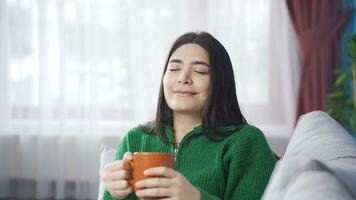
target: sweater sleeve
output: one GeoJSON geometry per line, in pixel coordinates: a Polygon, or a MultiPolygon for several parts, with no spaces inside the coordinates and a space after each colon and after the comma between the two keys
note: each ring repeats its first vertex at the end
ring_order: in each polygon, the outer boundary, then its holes
{"type": "MultiPolygon", "coordinates": [[[[125,152],[129,151],[129,133],[125,135],[123,139],[118,146],[117,152],[116,153],[115,160],[120,160],[122,159],[125,152]]],[[[112,197],[110,193],[106,190],[104,191],[103,200],[116,200],[116,198],[112,197]]],[[[132,200],[136,199],[134,193],[132,193],[126,197],[125,200],[132,200]]]]}
{"type": "Polygon", "coordinates": [[[225,160],[225,165],[227,172],[227,178],[226,189],[224,199],[254,200],[261,199],[262,196],[274,168],[276,160],[262,132],[254,126],[244,138],[234,143],[228,151],[225,160]]]}

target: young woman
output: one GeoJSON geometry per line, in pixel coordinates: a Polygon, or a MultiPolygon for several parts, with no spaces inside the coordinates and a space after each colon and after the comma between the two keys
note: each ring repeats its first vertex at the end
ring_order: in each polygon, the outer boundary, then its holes
{"type": "Polygon", "coordinates": [[[260,199],[263,193],[276,162],[276,158],[271,151],[262,132],[257,128],[252,126],[247,123],[240,110],[236,95],[233,70],[229,55],[221,43],[208,33],[187,33],[177,39],[170,50],[164,69],[161,83],[156,116],[154,121],[133,129],[127,133],[118,148],[115,161],[109,164],[105,168],[104,184],[106,188],[103,199],[107,200],[118,199],[181,199],[185,200],[194,199],[230,199],[260,199]],[[146,170],[144,174],[154,177],[137,182],[135,186],[141,189],[135,193],[127,181],[130,176],[130,170],[125,161],[132,159],[132,152],[176,152],[176,159],[174,169],[159,167],[146,170]]]}

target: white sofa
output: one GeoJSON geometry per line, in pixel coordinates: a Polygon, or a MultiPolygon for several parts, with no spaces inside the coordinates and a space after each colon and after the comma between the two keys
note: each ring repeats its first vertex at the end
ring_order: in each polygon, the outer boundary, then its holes
{"type": "MultiPolygon", "coordinates": [[[[269,183],[262,198],[264,200],[305,200],[346,199],[356,199],[356,143],[354,138],[339,124],[333,119],[325,113],[321,111],[314,111],[300,117],[283,157],[277,164],[272,175],[269,183]]],[[[103,146],[101,156],[101,171],[105,163],[113,161],[115,150],[103,146]]],[[[104,190],[102,182],[100,183],[98,199],[100,199],[104,190]]]]}
{"type": "Polygon", "coordinates": [[[328,199],[356,199],[356,143],[354,138],[337,122],[324,112],[320,111],[315,111],[306,114],[300,117],[283,157],[277,164],[262,199],[267,200],[278,200],[282,199],[295,200],[304,200],[311,199],[315,200],[328,199]]]}

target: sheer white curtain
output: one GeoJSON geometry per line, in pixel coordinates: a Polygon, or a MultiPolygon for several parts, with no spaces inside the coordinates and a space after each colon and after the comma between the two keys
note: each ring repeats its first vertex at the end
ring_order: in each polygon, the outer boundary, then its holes
{"type": "Polygon", "coordinates": [[[168,1],[164,0],[54,0],[50,1],[30,0],[0,0],[0,181],[0,197],[12,197],[61,198],[72,197],[79,199],[96,198],[98,183],[99,151],[100,144],[105,143],[115,147],[120,137],[131,127],[152,119],[154,114],[163,64],[171,44],[180,35],[188,31],[209,31],[223,43],[230,54],[235,70],[238,97],[248,121],[260,127],[268,133],[281,132],[288,136],[294,122],[294,116],[296,81],[298,77],[297,68],[296,46],[284,1],[248,0],[235,1],[231,0],[223,0],[219,1],[191,0],[168,1]]]}
{"type": "Polygon", "coordinates": [[[290,22],[288,12],[284,1],[267,1],[263,0],[241,1],[227,0],[223,3],[211,0],[210,9],[210,13],[216,13],[213,15],[209,15],[209,30],[220,39],[227,49],[231,57],[234,67],[238,98],[241,104],[244,113],[249,122],[255,124],[269,132],[270,130],[285,131],[290,131],[294,123],[294,114],[297,84],[299,75],[298,64],[298,50],[292,25],[290,22]]]}

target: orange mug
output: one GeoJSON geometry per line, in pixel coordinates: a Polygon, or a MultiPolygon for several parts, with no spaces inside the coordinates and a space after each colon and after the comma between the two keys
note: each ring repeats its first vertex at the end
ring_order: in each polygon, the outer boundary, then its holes
{"type": "MultiPolygon", "coordinates": [[[[133,160],[129,161],[128,162],[131,168],[131,173],[132,173],[131,177],[128,181],[131,186],[134,186],[137,181],[138,181],[145,179],[150,177],[144,175],[144,171],[150,168],[164,166],[162,167],[174,168],[174,165],[175,157],[173,153],[153,152],[135,152],[133,155],[133,160]]],[[[134,188],[134,190],[137,191],[135,187],[134,188]]]]}

